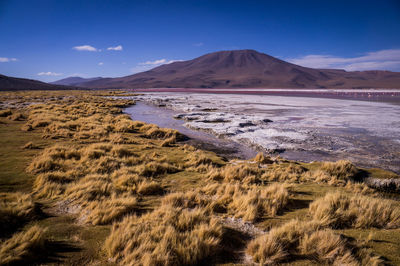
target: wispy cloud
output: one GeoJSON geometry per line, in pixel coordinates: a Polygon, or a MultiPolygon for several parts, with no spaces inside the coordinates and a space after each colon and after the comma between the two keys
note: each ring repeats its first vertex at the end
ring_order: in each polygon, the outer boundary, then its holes
{"type": "Polygon", "coordinates": [[[76,46],[71,49],[73,49],[79,51],[88,51],[93,52],[100,51],[102,50],[99,50],[96,48],[90,45],[83,45],[79,46],[76,46]]]}
{"type": "Polygon", "coordinates": [[[150,69],[154,67],[150,65],[138,65],[136,66],[131,68],[130,70],[133,74],[142,72],[150,70],[150,69]]]}
{"type": "Polygon", "coordinates": [[[137,65],[129,70],[133,73],[137,73],[146,71],[158,66],[165,64],[169,64],[174,62],[183,61],[181,60],[174,60],[158,59],[158,60],[142,62],[137,64],[137,65]]]}
{"type": "Polygon", "coordinates": [[[169,64],[174,62],[183,61],[181,60],[171,60],[167,61],[166,59],[158,59],[160,60],[148,61],[137,64],[140,65],[154,65],[169,64]]]}
{"type": "Polygon", "coordinates": [[[103,62],[99,62],[98,65],[101,66],[105,64],[103,62]]]}
{"type": "Polygon", "coordinates": [[[120,51],[124,50],[123,49],[122,45],[117,45],[119,46],[112,47],[108,47],[107,50],[120,51]]]}
{"type": "Polygon", "coordinates": [[[364,55],[356,57],[340,57],[329,55],[307,55],[302,57],[285,59],[292,63],[307,67],[316,68],[325,68],[332,69],[330,68],[344,69],[349,71],[364,70],[393,70],[397,71],[400,70],[400,49],[390,49],[386,50],[383,50],[372,52],[367,53],[364,55]]]}
{"type": "Polygon", "coordinates": [[[48,72],[41,72],[36,75],[43,76],[59,76],[63,75],[62,73],[48,72]]]}
{"type": "Polygon", "coordinates": [[[0,62],[14,62],[19,60],[15,58],[0,57],[0,62]]]}
{"type": "Polygon", "coordinates": [[[204,45],[204,43],[202,42],[198,42],[200,43],[194,43],[193,46],[200,47],[204,45]]]}

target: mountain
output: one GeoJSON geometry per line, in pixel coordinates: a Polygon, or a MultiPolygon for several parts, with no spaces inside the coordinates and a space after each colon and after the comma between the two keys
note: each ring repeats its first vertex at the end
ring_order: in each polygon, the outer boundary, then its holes
{"type": "Polygon", "coordinates": [[[102,77],[88,78],[84,78],[76,76],[72,77],[70,77],[55,81],[50,83],[51,84],[60,85],[64,85],[75,86],[78,84],[82,83],[96,80],[101,79],[102,79],[102,77]]]}
{"type": "Polygon", "coordinates": [[[162,65],[148,71],[128,76],[117,78],[104,78],[76,84],[80,86],[91,88],[157,88],[164,87],[187,88],[400,88],[400,73],[387,71],[360,71],[348,72],[344,70],[330,69],[316,69],[299,66],[253,50],[235,50],[233,51],[223,51],[207,54],[191,60],[162,65]]]}
{"type": "Polygon", "coordinates": [[[11,77],[3,75],[0,75],[0,91],[5,90],[36,90],[65,89],[75,89],[76,87],[67,86],[63,86],[50,84],[35,80],[19,78],[11,77]]]}

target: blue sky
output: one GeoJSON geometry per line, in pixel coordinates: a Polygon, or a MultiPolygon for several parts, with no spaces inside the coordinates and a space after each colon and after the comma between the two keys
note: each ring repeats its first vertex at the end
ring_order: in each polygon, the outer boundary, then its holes
{"type": "Polygon", "coordinates": [[[89,77],[101,76],[106,77],[123,76],[146,70],[164,63],[195,58],[206,53],[222,50],[243,49],[253,49],[305,66],[327,68],[342,68],[349,70],[383,69],[400,71],[400,1],[328,1],[240,1],[189,1],[143,1],[37,0],[0,0],[0,74],[51,81],[74,75],[89,77]]]}

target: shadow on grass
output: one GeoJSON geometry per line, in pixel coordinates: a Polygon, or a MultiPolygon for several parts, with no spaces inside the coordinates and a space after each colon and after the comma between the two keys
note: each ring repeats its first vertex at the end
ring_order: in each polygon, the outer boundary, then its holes
{"type": "Polygon", "coordinates": [[[4,217],[1,217],[0,226],[0,239],[5,239],[9,238],[15,233],[32,221],[38,221],[50,217],[50,216],[42,211],[42,204],[38,203],[35,203],[34,208],[33,214],[28,217],[22,217],[16,216],[12,214],[4,214],[0,213],[4,217]]]}
{"type": "Polygon", "coordinates": [[[278,213],[281,215],[286,213],[291,212],[302,209],[308,209],[309,206],[312,201],[313,203],[313,200],[297,199],[291,199],[288,204],[282,212],[283,213],[278,213]]]}
{"type": "Polygon", "coordinates": [[[244,233],[234,229],[224,227],[223,236],[220,245],[222,247],[213,261],[209,261],[202,263],[202,265],[219,264],[240,263],[243,258],[245,249],[247,242],[251,240],[250,236],[244,233]]]}
{"type": "Polygon", "coordinates": [[[80,252],[82,249],[64,241],[46,241],[43,247],[36,249],[31,251],[29,255],[24,257],[20,260],[7,265],[14,265],[18,266],[27,265],[33,265],[54,264],[61,265],[65,263],[65,261],[68,257],[65,254],[77,252],[80,252]]]}

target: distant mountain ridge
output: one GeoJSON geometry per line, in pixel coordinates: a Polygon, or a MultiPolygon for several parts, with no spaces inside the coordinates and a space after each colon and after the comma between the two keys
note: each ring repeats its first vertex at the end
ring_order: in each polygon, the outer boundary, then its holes
{"type": "Polygon", "coordinates": [[[61,85],[65,85],[74,86],[81,83],[102,79],[102,77],[87,78],[83,78],[78,76],[71,76],[73,77],[68,77],[63,79],[52,82],[49,84],[61,85]]]}
{"type": "Polygon", "coordinates": [[[5,90],[55,90],[76,89],[76,87],[74,86],[66,86],[50,84],[35,80],[29,79],[19,78],[6,76],[4,75],[0,75],[0,91],[5,90]]]}
{"type": "Polygon", "coordinates": [[[76,85],[89,88],[166,88],[170,87],[179,88],[400,88],[400,73],[387,71],[360,71],[348,72],[344,70],[332,69],[316,69],[299,66],[253,50],[234,50],[210,53],[191,60],[176,62],[159,66],[148,71],[118,78],[103,78],[76,84],[76,85]]]}

